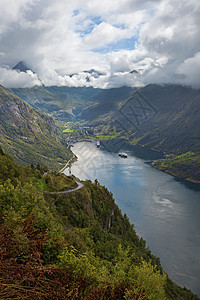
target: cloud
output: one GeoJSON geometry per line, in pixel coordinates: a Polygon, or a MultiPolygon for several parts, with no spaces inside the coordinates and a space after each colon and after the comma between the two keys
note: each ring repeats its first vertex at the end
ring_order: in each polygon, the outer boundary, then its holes
{"type": "Polygon", "coordinates": [[[89,47],[90,49],[94,49],[102,47],[110,43],[119,41],[119,40],[128,38],[130,35],[128,31],[127,30],[123,30],[112,25],[104,22],[103,22],[98,25],[96,25],[91,33],[85,36],[84,40],[83,38],[83,43],[89,47]]]}
{"type": "Polygon", "coordinates": [[[46,85],[64,85],[106,87],[125,85],[138,85],[150,83],[172,83],[189,84],[195,87],[200,87],[199,64],[199,58],[200,41],[199,37],[200,19],[200,2],[196,0],[146,0],[142,1],[136,0],[116,0],[114,4],[112,0],[88,0],[58,1],[48,0],[10,0],[8,8],[7,0],[1,0],[0,21],[0,65],[7,65],[11,67],[21,60],[26,62],[37,74],[21,74],[1,67],[0,83],[8,87],[12,85],[30,86],[41,82],[46,85]],[[96,78],[81,71],[92,69],[96,69],[107,74],[96,78]],[[138,69],[139,73],[136,79],[128,73],[134,69],[138,69]],[[69,74],[80,73],[70,78],[69,74]]]}
{"type": "Polygon", "coordinates": [[[145,75],[145,80],[168,83],[190,84],[195,87],[200,86],[200,76],[198,79],[188,75],[192,74],[198,73],[199,64],[193,65],[189,62],[199,59],[198,53],[200,48],[199,30],[200,22],[199,16],[200,12],[200,2],[192,0],[186,1],[181,1],[176,0],[172,1],[166,0],[167,1],[162,1],[159,9],[150,22],[146,23],[141,30],[139,42],[141,46],[148,50],[149,57],[153,58],[155,62],[161,57],[167,61],[161,66],[150,68],[145,75]],[[181,70],[186,70],[186,64],[188,74],[181,74],[181,70]]]}
{"type": "Polygon", "coordinates": [[[6,0],[5,2],[4,0],[0,2],[1,6],[0,15],[0,34],[10,30],[10,26],[16,22],[20,22],[19,21],[27,7],[27,5],[31,4],[32,1],[28,0],[11,0],[9,1],[9,5],[7,5],[6,0]]]}
{"type": "Polygon", "coordinates": [[[200,70],[200,52],[198,52],[192,57],[185,60],[178,68],[177,73],[181,75],[183,75],[182,80],[185,84],[193,85],[194,87],[199,88],[200,70]]]}
{"type": "Polygon", "coordinates": [[[42,84],[40,80],[38,78],[36,74],[35,74],[30,70],[29,70],[26,72],[18,72],[17,70],[13,70],[7,67],[0,67],[1,81],[1,85],[5,86],[6,87],[11,87],[16,88],[23,87],[21,88],[28,87],[32,87],[36,85],[40,85],[42,84]]]}

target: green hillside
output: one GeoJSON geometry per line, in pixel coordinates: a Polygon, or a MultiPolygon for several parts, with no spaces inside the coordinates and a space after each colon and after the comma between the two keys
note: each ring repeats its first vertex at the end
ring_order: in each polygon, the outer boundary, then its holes
{"type": "Polygon", "coordinates": [[[57,132],[55,124],[52,118],[38,112],[29,105],[6,89],[0,85],[0,129],[1,133],[0,138],[0,146],[17,161],[25,165],[29,163],[46,165],[50,168],[60,169],[65,162],[73,155],[65,146],[61,144],[57,136],[57,132]]]}
{"type": "Polygon", "coordinates": [[[0,297],[2,299],[98,299],[199,299],[186,289],[181,288],[171,281],[163,271],[158,258],[152,255],[149,249],[145,245],[145,241],[135,233],[134,226],[130,224],[126,215],[123,216],[115,203],[111,193],[97,182],[85,181],[82,189],[69,193],[56,193],[70,188],[75,185],[75,179],[61,174],[52,173],[43,167],[28,166],[24,167],[17,164],[6,154],[0,148],[0,297]]]}

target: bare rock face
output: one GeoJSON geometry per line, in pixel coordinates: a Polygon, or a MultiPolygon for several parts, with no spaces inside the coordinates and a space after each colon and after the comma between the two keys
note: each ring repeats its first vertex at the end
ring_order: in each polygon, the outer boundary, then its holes
{"type": "Polygon", "coordinates": [[[53,119],[44,114],[38,112],[28,104],[5,88],[0,85],[0,133],[1,131],[0,140],[0,145],[6,152],[10,154],[18,161],[24,164],[31,163],[39,163],[43,165],[45,164],[50,168],[55,162],[57,164],[63,163],[63,159],[66,159],[67,150],[57,141],[56,131],[56,127],[53,119]]]}
{"type": "Polygon", "coordinates": [[[17,134],[21,136],[25,134],[30,137],[39,138],[42,136],[51,136],[52,138],[56,138],[56,131],[55,124],[52,118],[38,112],[22,100],[11,93],[7,90],[1,88],[0,93],[0,113],[1,125],[7,127],[13,127],[17,127],[17,134]]]}

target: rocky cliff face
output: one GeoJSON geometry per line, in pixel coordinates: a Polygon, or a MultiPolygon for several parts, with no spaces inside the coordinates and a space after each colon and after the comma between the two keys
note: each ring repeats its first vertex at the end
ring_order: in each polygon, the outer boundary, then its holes
{"type": "Polygon", "coordinates": [[[21,136],[25,134],[28,136],[31,136],[35,138],[40,138],[41,135],[50,135],[54,138],[56,137],[55,126],[53,119],[45,115],[39,113],[21,99],[15,96],[7,90],[1,87],[0,92],[0,107],[1,125],[9,124],[17,129],[18,134],[21,136]]]}
{"type": "Polygon", "coordinates": [[[29,105],[27,104],[21,99],[13,94],[8,90],[1,86],[0,87],[0,127],[1,133],[0,140],[0,144],[3,149],[10,154],[18,161],[24,164],[31,163],[36,163],[45,164],[51,168],[55,162],[58,165],[63,163],[63,159],[66,159],[69,154],[59,142],[56,135],[56,127],[53,119],[43,114],[38,112],[29,105]]]}

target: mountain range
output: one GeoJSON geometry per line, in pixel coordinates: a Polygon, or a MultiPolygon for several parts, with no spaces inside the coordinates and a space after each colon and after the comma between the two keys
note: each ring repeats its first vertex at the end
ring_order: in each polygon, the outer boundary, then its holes
{"type": "Polygon", "coordinates": [[[64,87],[38,87],[27,89],[11,89],[14,93],[42,112],[46,112],[50,113],[58,120],[68,121],[70,119],[86,122],[91,125],[104,124],[116,127],[120,127],[119,123],[121,122],[124,128],[117,128],[125,134],[131,130],[131,133],[128,137],[131,142],[137,141],[141,144],[168,153],[180,153],[191,150],[198,152],[200,151],[200,133],[198,129],[200,114],[200,90],[195,90],[188,87],[173,85],[166,85],[162,86],[156,85],[149,85],[143,88],[137,89],[125,87],[112,89],[104,89],[64,87]],[[146,105],[143,109],[141,105],[146,105]]]}

